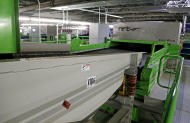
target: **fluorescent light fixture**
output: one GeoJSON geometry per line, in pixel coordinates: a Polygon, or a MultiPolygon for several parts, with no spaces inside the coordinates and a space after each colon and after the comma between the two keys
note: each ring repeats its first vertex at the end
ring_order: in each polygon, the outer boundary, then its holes
{"type": "Polygon", "coordinates": [[[22,23],[21,26],[40,26],[38,25],[43,26],[52,26],[57,24],[51,24],[39,23],[41,24],[37,23],[22,23]]]}
{"type": "Polygon", "coordinates": [[[113,25],[109,25],[109,28],[113,28],[115,26],[113,25]]]}
{"type": "Polygon", "coordinates": [[[85,26],[80,26],[78,27],[69,28],[67,29],[78,30],[85,30],[89,28],[85,26]]]}
{"type": "Polygon", "coordinates": [[[0,23],[0,27],[2,27],[6,25],[5,23],[0,23]]]}
{"type": "Polygon", "coordinates": [[[61,11],[64,10],[76,10],[76,8],[73,8],[72,6],[72,8],[68,6],[61,6],[57,7],[53,7],[49,9],[52,9],[61,11]]]}
{"type": "Polygon", "coordinates": [[[177,8],[190,7],[190,0],[177,0],[179,1],[175,0],[172,0],[168,2],[166,7],[169,8],[177,8]]]}
{"type": "MultiPolygon", "coordinates": [[[[36,23],[23,23],[22,25],[21,23],[21,28],[24,26],[40,26],[38,25],[43,26],[55,26],[58,24],[50,24],[40,23],[42,24],[36,23]]],[[[68,27],[68,29],[77,30],[85,30],[89,28],[86,26],[79,26],[77,27],[68,27]]]]}
{"type": "Polygon", "coordinates": [[[96,11],[85,9],[82,7],[76,7],[76,8],[69,6],[71,7],[67,6],[61,6],[59,7],[54,7],[50,9],[52,9],[61,11],[64,10],[79,10],[89,12],[100,14],[110,16],[111,17],[120,18],[120,19],[124,17],[120,16],[109,14],[96,11]]]}
{"type": "Polygon", "coordinates": [[[36,29],[32,29],[33,32],[36,32],[36,29]]]}
{"type": "Polygon", "coordinates": [[[21,16],[20,15],[19,20],[26,21],[30,21],[30,18],[28,17],[21,16]]]}
{"type": "Polygon", "coordinates": [[[62,10],[68,10],[70,8],[68,6],[64,6],[63,5],[62,10]]]}
{"type": "Polygon", "coordinates": [[[63,24],[68,23],[69,24],[84,25],[90,25],[90,23],[89,22],[75,21],[67,21],[69,22],[65,21],[64,21],[60,19],[43,18],[40,18],[40,19],[36,17],[24,17],[22,16],[18,19],[21,21],[25,21],[23,22],[27,21],[34,22],[39,22],[39,21],[43,23],[50,23],[63,24]]]}

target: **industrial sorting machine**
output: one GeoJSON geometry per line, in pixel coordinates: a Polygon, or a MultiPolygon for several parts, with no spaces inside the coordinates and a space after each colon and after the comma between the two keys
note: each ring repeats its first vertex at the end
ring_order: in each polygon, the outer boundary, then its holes
{"type": "MultiPolygon", "coordinates": [[[[153,122],[172,123],[178,94],[183,63],[183,58],[179,56],[180,46],[179,32],[180,28],[180,23],[164,23],[157,25],[153,24],[153,28],[147,32],[146,25],[144,22],[136,27],[134,23],[122,23],[114,26],[114,35],[111,39],[106,39],[104,43],[81,45],[82,40],[78,38],[71,40],[71,45],[62,45],[52,44],[51,49],[55,55],[59,51],[59,55],[66,51],[68,56],[62,56],[30,58],[23,58],[28,46],[30,52],[37,49],[30,49],[29,45],[20,43],[18,16],[18,0],[6,0],[0,1],[0,52],[1,56],[13,55],[17,58],[9,59],[1,59],[0,64],[0,122],[12,123],[21,122],[27,123],[48,122],[75,122],[87,119],[94,114],[92,120],[99,119],[99,123],[103,115],[102,121],[111,123],[120,122],[147,122],[147,120],[153,122]],[[162,88],[166,88],[166,98],[162,99],[155,98],[150,94],[154,90],[155,84],[162,88]],[[166,27],[164,25],[176,26],[175,31],[171,30],[176,34],[170,33],[171,29],[166,33],[172,35],[162,35],[163,30],[154,32],[160,26],[166,27]],[[164,85],[160,82],[165,74],[173,76],[172,82],[168,85],[164,85]],[[140,49],[141,45],[146,46],[149,50],[147,54],[144,49],[140,49]],[[154,35],[158,34],[161,39],[154,35]],[[135,40],[134,37],[141,37],[135,40]]],[[[44,46],[44,51],[49,55],[49,44],[30,44],[34,48],[40,49],[44,46]]]]}

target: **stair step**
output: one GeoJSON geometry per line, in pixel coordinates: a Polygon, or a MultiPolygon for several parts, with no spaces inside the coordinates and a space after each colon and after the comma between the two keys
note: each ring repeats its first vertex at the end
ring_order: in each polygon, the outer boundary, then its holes
{"type": "Polygon", "coordinates": [[[164,109],[164,102],[161,100],[160,100],[153,98],[145,96],[144,101],[145,102],[135,100],[135,104],[134,105],[142,109],[147,110],[154,113],[162,114],[164,109]]]}

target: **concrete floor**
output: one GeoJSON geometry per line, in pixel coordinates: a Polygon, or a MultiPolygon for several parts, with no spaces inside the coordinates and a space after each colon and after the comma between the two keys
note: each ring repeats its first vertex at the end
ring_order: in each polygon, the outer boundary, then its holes
{"type": "Polygon", "coordinates": [[[190,123],[190,60],[185,60],[184,63],[184,65],[182,74],[182,78],[179,91],[178,100],[176,108],[175,115],[173,122],[174,123],[190,123]]]}

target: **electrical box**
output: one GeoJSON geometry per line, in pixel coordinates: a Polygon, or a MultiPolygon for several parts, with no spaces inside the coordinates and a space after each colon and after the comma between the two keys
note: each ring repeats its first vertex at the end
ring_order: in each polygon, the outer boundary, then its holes
{"type": "Polygon", "coordinates": [[[97,44],[104,43],[106,38],[109,37],[109,26],[110,25],[106,24],[92,23],[94,24],[90,24],[89,35],[89,43],[92,44],[97,44]]]}

